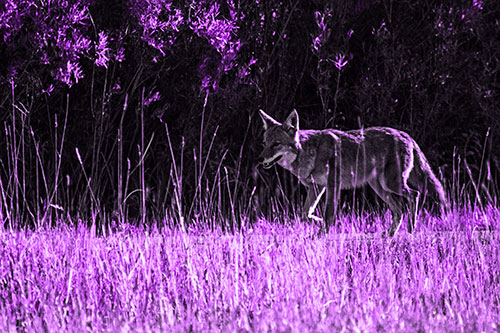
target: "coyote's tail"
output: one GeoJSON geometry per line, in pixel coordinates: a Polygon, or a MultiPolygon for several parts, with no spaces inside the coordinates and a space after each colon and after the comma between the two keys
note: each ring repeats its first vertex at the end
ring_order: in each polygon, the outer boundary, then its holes
{"type": "MultiPolygon", "coordinates": [[[[431,198],[433,202],[439,204],[439,213],[443,216],[445,212],[450,211],[450,205],[445,192],[443,185],[432,170],[424,154],[420,151],[417,152],[417,157],[415,160],[415,166],[420,174],[424,181],[423,188],[424,186],[424,193],[427,197],[431,198]]],[[[434,204],[432,209],[436,208],[434,204]]]]}

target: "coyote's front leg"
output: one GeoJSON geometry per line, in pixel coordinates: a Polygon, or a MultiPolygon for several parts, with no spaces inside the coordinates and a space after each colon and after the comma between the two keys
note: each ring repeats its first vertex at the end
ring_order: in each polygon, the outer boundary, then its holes
{"type": "Polygon", "coordinates": [[[322,218],[319,217],[314,214],[315,211],[320,199],[325,191],[324,187],[318,195],[317,196],[313,185],[312,184],[308,186],[307,187],[307,196],[305,201],[304,208],[302,214],[303,219],[305,219],[309,218],[317,222],[321,222],[322,218]]]}

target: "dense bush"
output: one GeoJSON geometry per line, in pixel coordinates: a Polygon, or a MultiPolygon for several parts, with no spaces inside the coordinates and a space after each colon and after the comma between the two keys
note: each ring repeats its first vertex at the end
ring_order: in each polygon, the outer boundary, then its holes
{"type": "MultiPolygon", "coordinates": [[[[7,59],[0,64],[0,113],[5,135],[1,135],[1,216],[4,221],[45,221],[57,215],[107,221],[113,216],[138,215],[145,209],[154,217],[165,216],[165,209],[180,218],[196,219],[199,214],[230,216],[265,209],[270,194],[263,190],[271,179],[254,167],[262,129],[255,112],[261,108],[281,119],[294,107],[300,112],[302,127],[321,128],[327,126],[345,129],[374,125],[387,125],[406,130],[416,138],[435,166],[440,166],[457,195],[475,186],[477,198],[492,194],[499,164],[498,132],[500,128],[498,89],[500,3],[496,1],[454,1],[449,4],[431,1],[358,0],[354,6],[352,0],[275,2],[263,1],[178,1],[156,0],[103,1],[87,0],[9,0],[0,5],[0,58],[7,59]],[[465,165],[466,172],[456,171],[465,165]]],[[[296,200],[297,186],[288,175],[280,173],[286,195],[296,200]]]]}

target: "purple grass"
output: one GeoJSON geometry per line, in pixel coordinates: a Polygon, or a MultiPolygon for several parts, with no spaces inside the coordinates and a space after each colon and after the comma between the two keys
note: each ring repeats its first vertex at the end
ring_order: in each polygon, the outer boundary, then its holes
{"type": "Polygon", "coordinates": [[[237,235],[197,230],[184,233],[174,230],[155,232],[126,231],[103,238],[96,237],[84,229],[34,232],[0,231],[0,331],[65,331],[292,331],[497,331],[500,324],[500,264],[499,209],[489,208],[485,210],[466,210],[447,216],[446,222],[428,217],[422,218],[415,234],[411,235],[402,230],[392,239],[380,238],[380,231],[365,235],[370,223],[384,223],[380,230],[388,225],[390,218],[362,218],[351,216],[341,218],[342,227],[324,237],[315,237],[316,227],[300,221],[290,221],[286,225],[262,220],[237,235]]]}

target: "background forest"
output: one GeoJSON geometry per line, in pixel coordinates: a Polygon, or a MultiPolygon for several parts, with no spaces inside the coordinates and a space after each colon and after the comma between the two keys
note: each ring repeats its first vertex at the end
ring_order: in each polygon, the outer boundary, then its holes
{"type": "Polygon", "coordinates": [[[392,126],[412,134],[443,179],[455,204],[465,200],[496,204],[498,193],[500,110],[499,88],[500,48],[500,2],[495,0],[417,1],[404,0],[266,1],[68,0],[6,0],[0,6],[0,106],[1,133],[0,138],[0,218],[6,226],[34,226],[55,224],[59,219],[75,225],[85,220],[96,227],[114,227],[124,220],[161,225],[175,223],[219,225],[231,229],[270,211],[290,212],[299,207],[305,193],[294,178],[282,170],[263,171],[255,164],[262,145],[262,125],[257,112],[260,108],[282,121],[292,109],[298,109],[302,128],[325,128],[352,129],[377,125],[392,126]]]}

